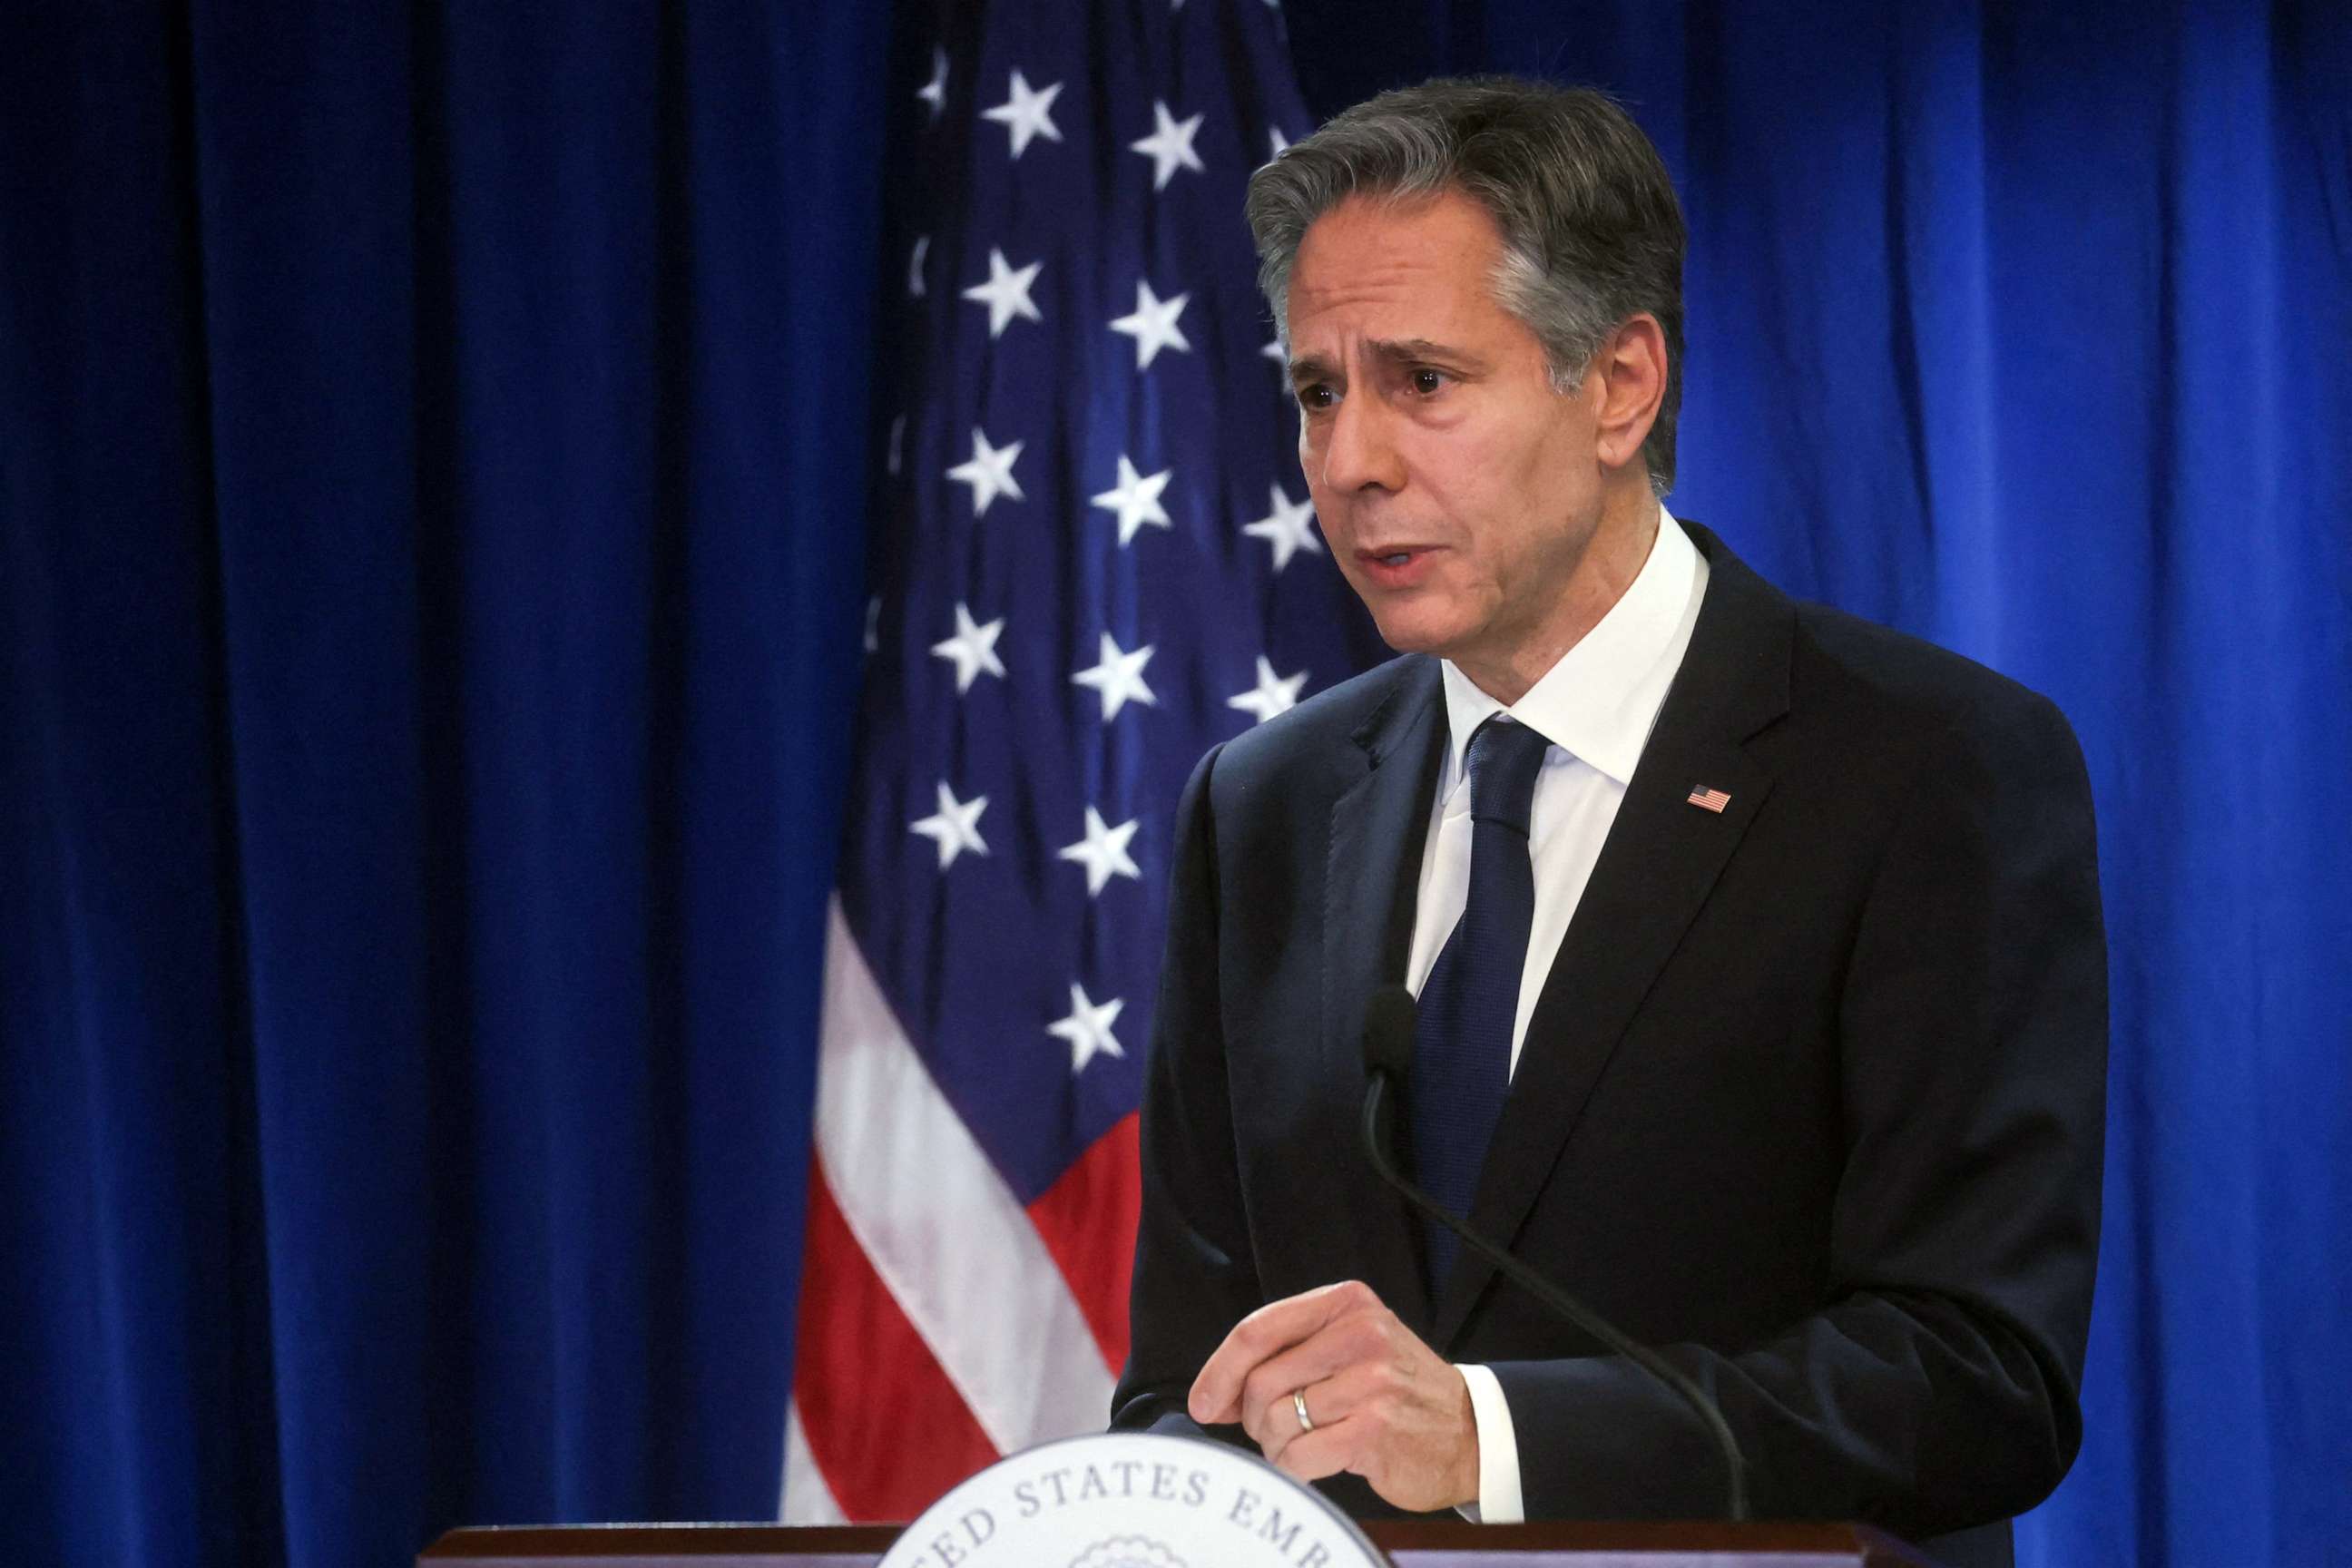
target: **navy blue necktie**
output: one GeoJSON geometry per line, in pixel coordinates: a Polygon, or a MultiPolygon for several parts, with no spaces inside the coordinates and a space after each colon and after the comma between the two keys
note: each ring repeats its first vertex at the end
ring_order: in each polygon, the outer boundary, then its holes
{"type": "MultiPolygon", "coordinates": [[[[1409,1102],[1414,1172],[1418,1182],[1449,1212],[1466,1216],[1509,1084],[1511,1042],[1535,904],[1529,836],[1530,806],[1549,741],[1524,724],[1493,717],[1479,725],[1466,749],[1473,820],[1471,871],[1465,906],[1419,996],[1409,1102]]],[[[1452,1233],[1439,1225],[1423,1226],[1433,1300],[1441,1292],[1459,1247],[1452,1233]]]]}

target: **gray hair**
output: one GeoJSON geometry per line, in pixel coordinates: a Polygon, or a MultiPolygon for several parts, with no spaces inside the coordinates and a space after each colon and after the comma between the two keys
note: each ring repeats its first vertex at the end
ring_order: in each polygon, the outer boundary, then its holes
{"type": "Polygon", "coordinates": [[[1260,282],[1286,342],[1290,275],[1307,231],[1318,217],[1353,194],[1404,201],[1456,191],[1484,206],[1500,228],[1503,253],[1492,280],[1496,303],[1528,326],[1544,346],[1555,389],[1572,390],[1610,333],[1637,312],[1658,320],[1667,346],[1665,390],[1643,452],[1653,489],[1664,495],[1674,480],[1683,351],[1682,268],[1687,232],[1669,176],[1654,145],[1621,107],[1600,92],[1494,77],[1438,79],[1383,94],[1347,110],[1260,169],[1250,180],[1245,210],[1261,261],[1260,282]]]}

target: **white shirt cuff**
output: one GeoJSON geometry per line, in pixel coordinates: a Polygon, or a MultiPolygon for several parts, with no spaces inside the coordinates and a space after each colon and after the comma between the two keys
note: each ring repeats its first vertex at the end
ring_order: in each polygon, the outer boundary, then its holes
{"type": "Polygon", "coordinates": [[[1456,1366],[1465,1384],[1472,1404],[1478,1451],[1479,1494],[1476,1505],[1457,1510],[1475,1522],[1501,1524],[1523,1522],[1525,1515],[1517,1450],[1510,1410],[1498,1379],[1486,1365],[1464,1364],[1456,1366]]]}

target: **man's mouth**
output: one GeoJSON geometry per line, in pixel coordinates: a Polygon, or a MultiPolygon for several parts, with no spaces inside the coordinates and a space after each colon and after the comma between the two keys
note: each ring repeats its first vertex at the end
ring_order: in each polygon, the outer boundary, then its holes
{"type": "Polygon", "coordinates": [[[1402,588],[1414,585],[1424,575],[1427,560],[1435,552],[1435,546],[1402,544],[1358,550],[1356,553],[1368,581],[1384,588],[1402,588]]]}

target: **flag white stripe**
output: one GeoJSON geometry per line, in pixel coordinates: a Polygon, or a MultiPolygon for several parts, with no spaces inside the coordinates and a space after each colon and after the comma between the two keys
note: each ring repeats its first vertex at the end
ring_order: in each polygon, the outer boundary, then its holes
{"type": "Polygon", "coordinates": [[[833,1525],[849,1522],[815,1464],[795,1402],[788,1403],[780,1515],[782,1523],[797,1525],[833,1525]]]}
{"type": "Polygon", "coordinates": [[[841,1213],[873,1267],[1000,1452],[1009,1453],[1049,1438],[1102,1429],[1108,1423],[1113,1379],[1066,1279],[1023,1208],[939,1089],[883,996],[850,933],[837,898],[830,903],[815,1140],[841,1213]]]}

